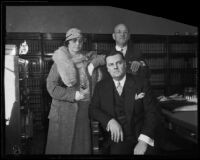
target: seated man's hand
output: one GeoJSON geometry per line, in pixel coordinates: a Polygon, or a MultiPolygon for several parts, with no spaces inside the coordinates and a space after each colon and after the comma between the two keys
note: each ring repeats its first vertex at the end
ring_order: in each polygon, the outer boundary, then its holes
{"type": "Polygon", "coordinates": [[[144,155],[147,149],[148,144],[145,142],[141,140],[140,139],[134,149],[134,155],[144,155]]]}
{"type": "Polygon", "coordinates": [[[133,62],[129,62],[131,63],[131,68],[130,66],[131,71],[135,73],[135,71],[136,73],[141,65],[142,64],[138,61],[131,61],[133,62]]]}
{"type": "Polygon", "coordinates": [[[123,132],[121,126],[115,119],[111,119],[108,124],[107,128],[108,129],[106,130],[111,132],[111,140],[115,141],[114,142],[118,143],[120,140],[120,138],[122,142],[123,140],[123,132]]]}

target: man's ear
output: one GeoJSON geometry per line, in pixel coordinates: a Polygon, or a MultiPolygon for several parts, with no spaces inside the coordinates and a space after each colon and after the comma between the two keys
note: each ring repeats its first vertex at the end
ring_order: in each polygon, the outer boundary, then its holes
{"type": "Polygon", "coordinates": [[[115,34],[114,33],[112,34],[113,40],[115,40],[115,34]]]}

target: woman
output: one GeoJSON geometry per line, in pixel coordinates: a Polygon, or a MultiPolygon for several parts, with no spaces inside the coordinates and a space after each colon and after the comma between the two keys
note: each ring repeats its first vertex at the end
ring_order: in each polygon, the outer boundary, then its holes
{"type": "Polygon", "coordinates": [[[85,53],[82,50],[83,42],[83,38],[82,34],[80,30],[76,28],[72,28],[67,31],[66,36],[65,45],[56,50],[52,58],[53,58],[54,62],[47,78],[47,89],[52,98],[52,102],[50,112],[48,117],[49,119],[49,126],[47,142],[46,150],[46,154],[91,154],[91,148],[90,124],[88,116],[88,108],[91,96],[96,82],[101,79],[101,75],[99,70],[95,68],[100,65],[104,65],[105,61],[103,56],[98,55],[93,52],[85,53]]]}

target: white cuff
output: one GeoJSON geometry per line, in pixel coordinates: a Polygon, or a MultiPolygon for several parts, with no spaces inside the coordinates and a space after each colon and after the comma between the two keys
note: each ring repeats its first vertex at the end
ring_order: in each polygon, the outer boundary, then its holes
{"type": "Polygon", "coordinates": [[[153,147],[154,145],[154,140],[147,136],[143,134],[140,134],[139,138],[137,139],[140,140],[141,140],[145,142],[151,146],[153,147]]]}
{"type": "Polygon", "coordinates": [[[88,66],[88,71],[90,76],[91,76],[94,69],[94,66],[91,62],[88,66]]]}

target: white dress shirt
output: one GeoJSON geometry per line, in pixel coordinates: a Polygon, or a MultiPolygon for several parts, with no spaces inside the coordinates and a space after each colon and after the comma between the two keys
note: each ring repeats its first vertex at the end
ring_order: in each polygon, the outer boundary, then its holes
{"type": "MultiPolygon", "coordinates": [[[[154,140],[147,136],[143,134],[140,134],[139,138],[138,136],[138,140],[141,140],[147,143],[151,146],[154,146],[154,140]]],[[[119,81],[113,79],[115,86],[116,88],[118,84],[118,82],[120,82],[121,87],[122,85],[122,89],[123,89],[126,79],[126,75],[119,81]]],[[[107,125],[107,129],[109,125],[110,120],[107,125]]]]}
{"type": "Polygon", "coordinates": [[[122,54],[123,52],[124,58],[127,50],[127,45],[122,48],[120,46],[117,45],[115,46],[116,50],[121,52],[121,51],[123,48],[122,54]]]}
{"type": "Polygon", "coordinates": [[[116,89],[118,85],[118,82],[120,82],[121,87],[122,85],[122,91],[125,83],[126,77],[126,75],[119,81],[113,79],[116,89]]]}

